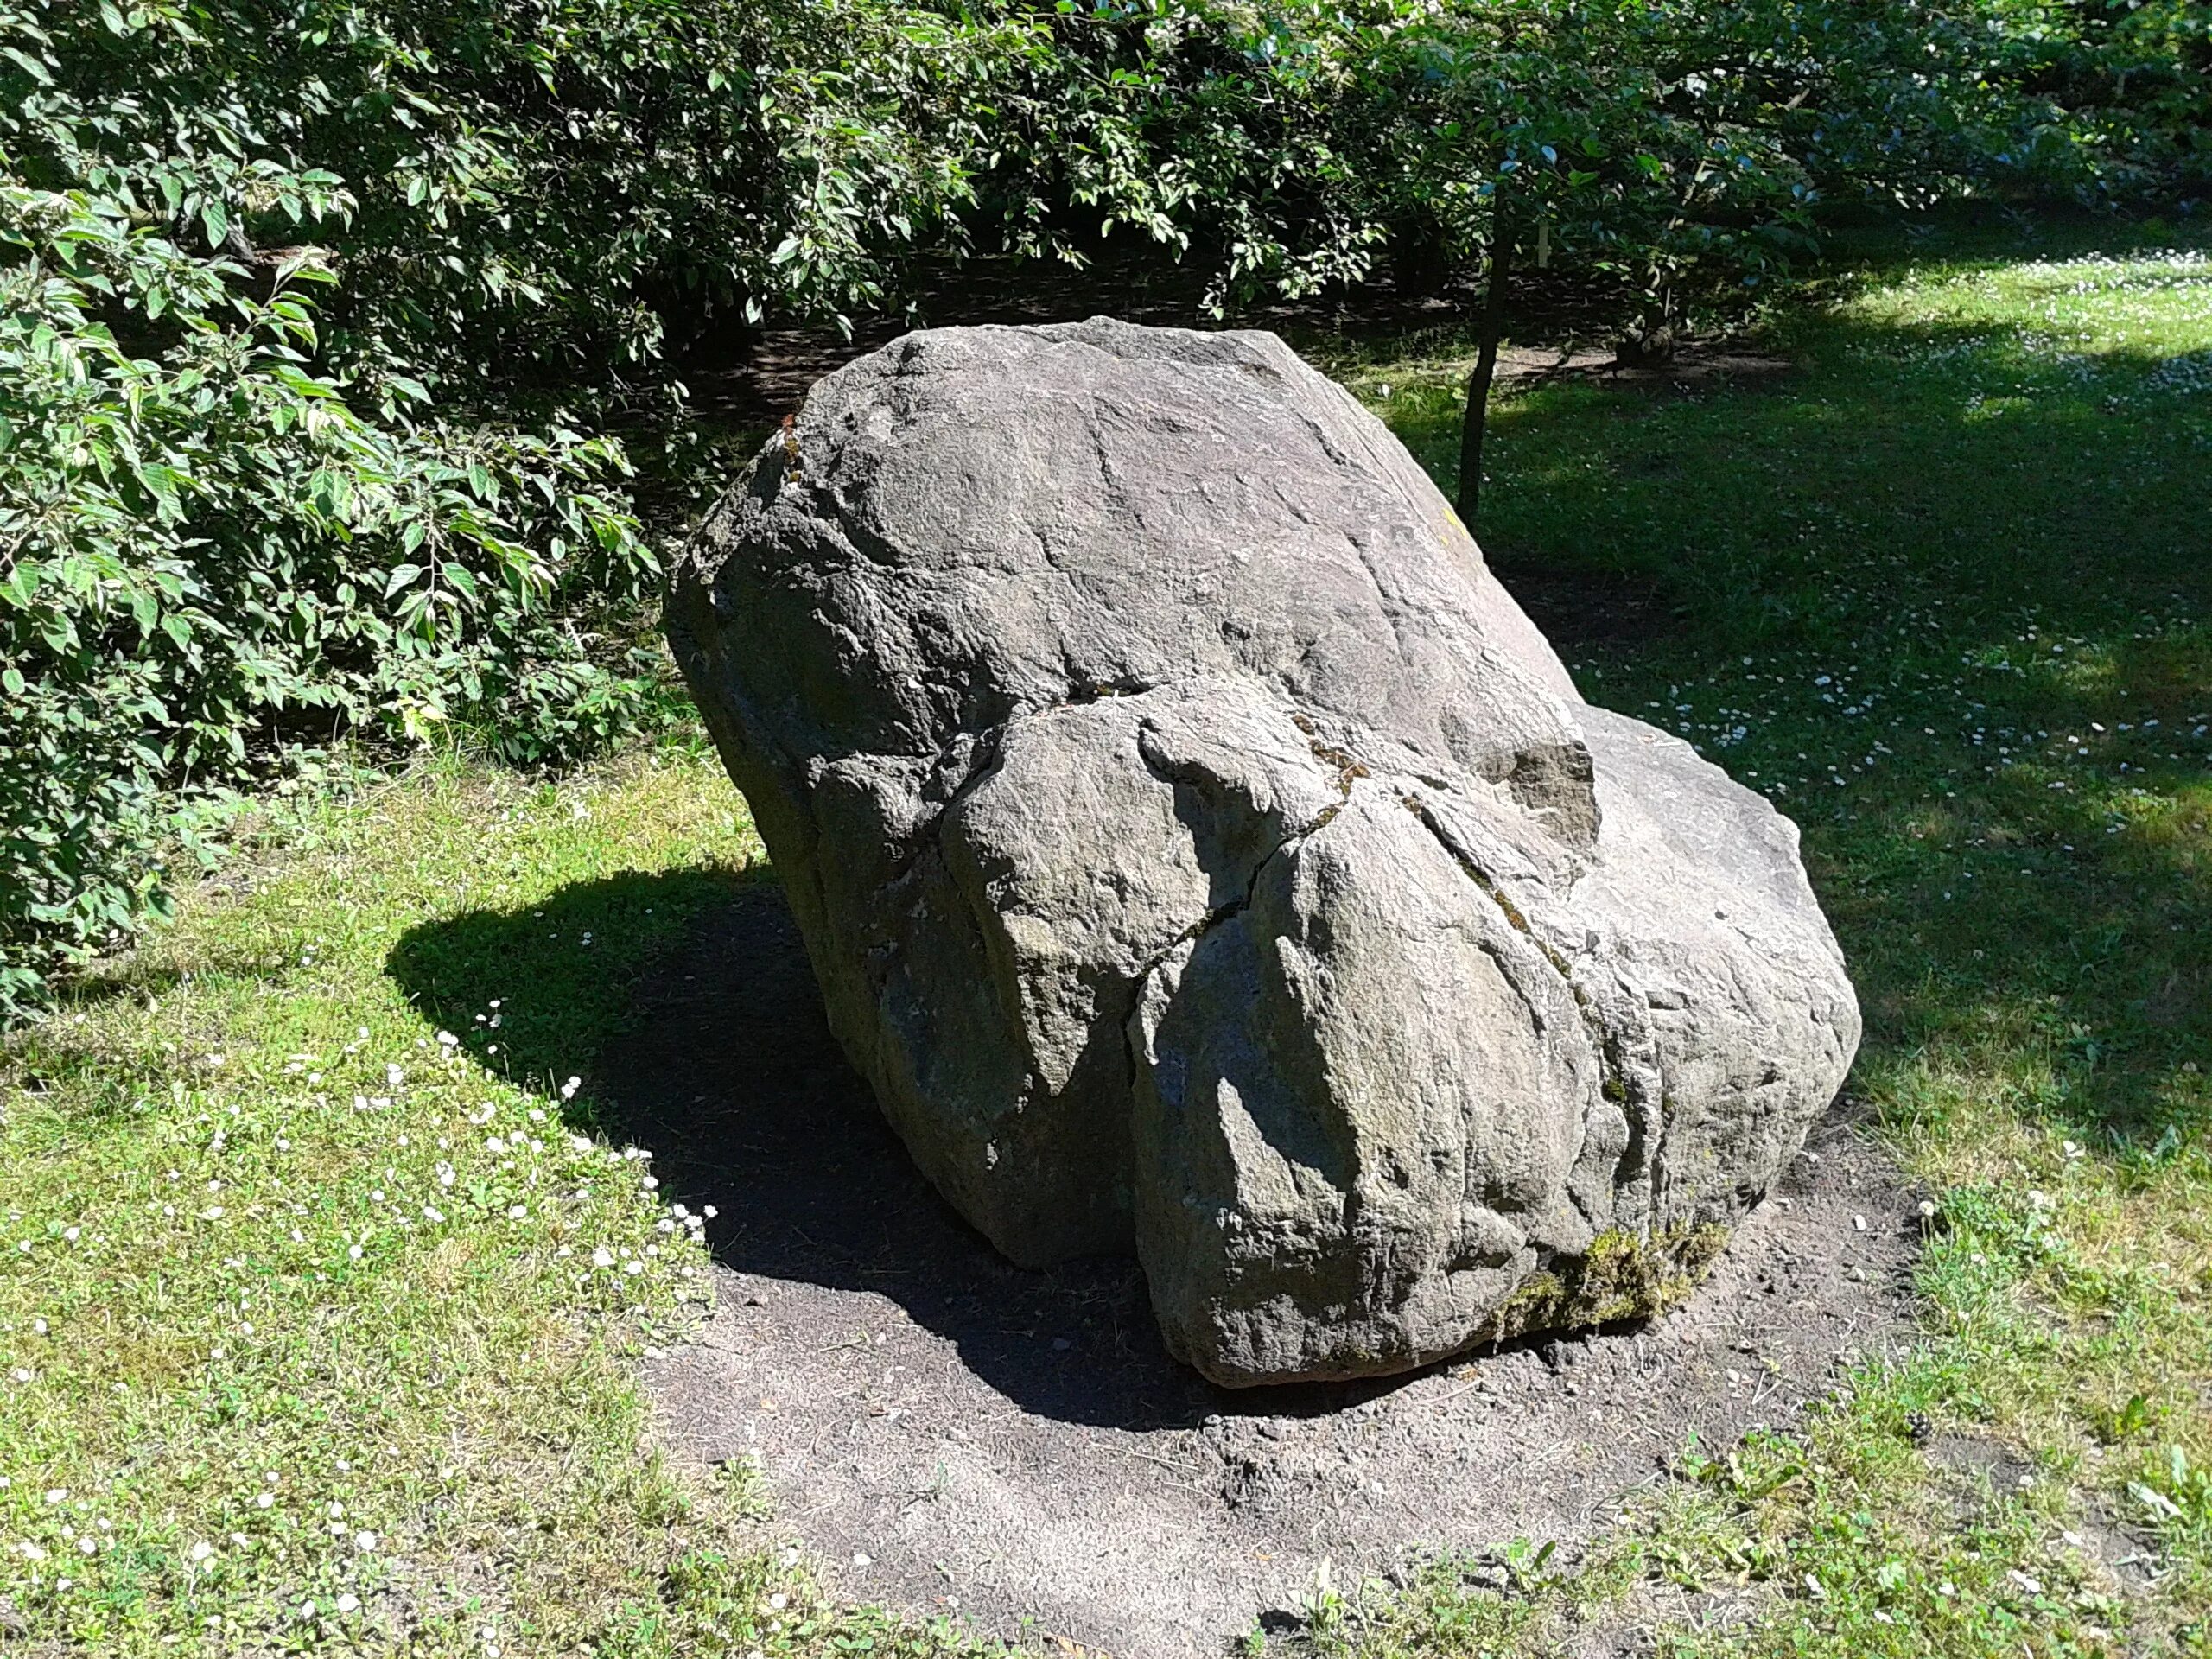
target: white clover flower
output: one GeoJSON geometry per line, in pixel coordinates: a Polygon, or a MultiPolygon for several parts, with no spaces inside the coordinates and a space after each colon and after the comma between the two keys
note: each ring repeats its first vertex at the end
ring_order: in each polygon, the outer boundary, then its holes
{"type": "Polygon", "coordinates": [[[374,1532],[364,1529],[354,1534],[353,1541],[357,1549],[365,1554],[372,1553],[376,1549],[378,1541],[378,1536],[374,1532]]]}
{"type": "Polygon", "coordinates": [[[188,1553],[189,1560],[195,1563],[205,1562],[215,1554],[214,1545],[203,1540],[194,1543],[188,1553]]]}

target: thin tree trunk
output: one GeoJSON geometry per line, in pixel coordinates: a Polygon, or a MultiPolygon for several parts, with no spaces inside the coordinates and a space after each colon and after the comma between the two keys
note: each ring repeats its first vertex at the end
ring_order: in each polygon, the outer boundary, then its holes
{"type": "Polygon", "coordinates": [[[1482,479],[1482,460],[1486,427],[1488,398],[1495,376],[1498,346],[1503,322],[1505,294],[1510,274],[1510,232],[1501,201],[1493,219],[1489,272],[1480,321],[1478,358],[1469,378],[1461,442],[1457,511],[1471,534],[1477,526],[1482,479]]]}

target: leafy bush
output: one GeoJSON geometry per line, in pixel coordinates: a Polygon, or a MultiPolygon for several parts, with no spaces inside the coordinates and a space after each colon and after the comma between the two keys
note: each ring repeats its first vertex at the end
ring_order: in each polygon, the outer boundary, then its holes
{"type": "Polygon", "coordinates": [[[1843,190],[1925,202],[1972,175],[1978,157],[2113,197],[2204,173],[2204,25],[2196,0],[1928,0],[1872,9],[1846,0],[0,0],[0,1018],[35,999],[49,975],[162,905],[157,861],[197,797],[242,785],[335,734],[407,739],[464,720],[517,757],[560,756],[625,730],[650,703],[656,667],[635,645],[655,568],[632,464],[646,464],[665,519],[710,487],[667,357],[671,336],[755,326],[773,314],[842,321],[895,307],[916,263],[982,248],[1078,261],[1109,231],[1202,266],[1217,303],[1314,294],[1429,262],[1447,282],[1548,258],[1665,321],[1696,295],[1744,294],[1785,272],[1821,194],[1843,190]]]}
{"type": "Polygon", "coordinates": [[[2009,121],[1992,133],[1987,149],[1999,176],[2096,206],[2160,207],[2203,200],[2212,189],[2212,10],[2201,0],[1984,0],[1990,40],[1985,77],[2010,93],[2009,121]]]}
{"type": "Polygon", "coordinates": [[[411,424],[404,411],[422,393],[402,379],[346,389],[302,366],[315,341],[313,315],[296,290],[313,267],[276,270],[265,299],[232,290],[245,273],[232,262],[196,260],[88,193],[46,193],[0,182],[1,240],[14,257],[0,274],[0,660],[11,717],[0,734],[0,996],[20,1001],[45,967],[105,938],[154,899],[146,857],[162,833],[166,790],[236,778],[284,746],[351,728],[417,736],[439,720],[494,715],[499,744],[518,755],[557,752],[621,719],[622,696],[577,632],[589,603],[640,588],[652,563],[621,502],[597,487],[624,471],[620,449],[605,439],[411,424]]]}
{"type": "Polygon", "coordinates": [[[232,239],[223,202],[203,181],[219,174],[287,222],[343,221],[353,206],[335,175],[260,157],[200,171],[156,150],[118,167],[99,146],[118,125],[108,110],[68,93],[51,42],[23,13],[4,12],[0,26],[13,71],[0,105],[0,1013],[23,1007],[54,967],[85,954],[162,903],[154,862],[191,793],[239,779],[291,747],[349,729],[416,736],[445,718],[486,721],[508,753],[545,755],[606,734],[632,716],[644,684],[591,648],[588,620],[611,600],[643,593],[653,567],[620,489],[627,463],[609,439],[439,420],[423,384],[391,365],[320,372],[309,286],[331,280],[326,259],[304,248],[276,262],[188,253],[173,233],[185,214],[218,246],[232,239]]]}
{"type": "MultiPolygon", "coordinates": [[[[618,432],[678,437],[679,391],[658,359],[670,318],[842,315],[881,304],[901,252],[928,224],[955,231],[1003,64],[1050,48],[1049,31],[1020,7],[976,18],[887,0],[771,0],[673,7],[645,0],[0,0],[0,654],[10,717],[0,734],[0,1015],[35,999],[48,976],[162,905],[154,860],[197,793],[247,781],[302,747],[349,732],[409,739],[450,719],[480,726],[501,751],[530,759],[575,752],[634,722],[652,696],[655,664],[632,649],[656,575],[618,432]]],[[[677,468],[658,493],[681,506],[708,486],[677,468]]]]}

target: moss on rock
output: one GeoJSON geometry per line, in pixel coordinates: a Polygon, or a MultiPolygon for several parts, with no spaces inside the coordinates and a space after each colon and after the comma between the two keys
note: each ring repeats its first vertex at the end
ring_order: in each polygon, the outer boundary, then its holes
{"type": "Polygon", "coordinates": [[[1579,1330],[1626,1320],[1653,1318],[1681,1305],[1704,1275],[1730,1235],[1726,1226],[1710,1224],[1673,1230],[1647,1241],[1617,1228],[1599,1234],[1580,1257],[1558,1259],[1522,1282],[1496,1314],[1479,1340],[1501,1343],[1534,1332],[1579,1330]]]}

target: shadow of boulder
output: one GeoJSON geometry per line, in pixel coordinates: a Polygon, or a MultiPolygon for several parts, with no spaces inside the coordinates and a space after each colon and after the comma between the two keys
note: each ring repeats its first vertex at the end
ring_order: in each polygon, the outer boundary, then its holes
{"type": "Polygon", "coordinates": [[[1034,1273],[1002,1257],[928,1185],[832,1036],[802,938],[774,878],[683,872],[579,884],[525,910],[476,912],[411,931],[392,951],[389,971],[486,1069],[558,1097],[560,1080],[578,1074],[584,1084],[561,1109],[571,1125],[650,1151],[664,1197],[712,1214],[706,1236],[718,1265],[737,1274],[887,1295],[918,1324],[950,1339],[977,1376],[1028,1412],[1067,1421],[1130,1429],[1195,1425],[1214,1414],[1315,1414],[1372,1398],[1403,1379],[1235,1393],[1214,1388],[1168,1355],[1157,1332],[1141,1272],[1134,1259],[1090,1259],[1034,1273]],[[500,1027],[477,1020],[499,995],[500,1027]]]}

